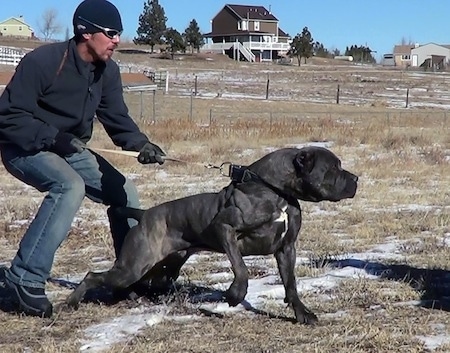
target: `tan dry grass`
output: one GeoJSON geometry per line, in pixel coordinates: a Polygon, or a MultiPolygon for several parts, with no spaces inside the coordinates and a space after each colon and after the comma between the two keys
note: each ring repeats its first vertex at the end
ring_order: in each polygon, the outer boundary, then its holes
{"type": "MultiPolygon", "coordinates": [[[[399,259],[380,261],[380,265],[399,264],[419,269],[440,269],[448,272],[450,265],[447,239],[450,232],[448,201],[450,197],[449,131],[444,118],[434,113],[411,111],[399,113],[388,109],[380,111],[380,107],[367,107],[307,104],[296,102],[263,102],[266,113],[258,120],[241,111],[260,112],[262,102],[253,100],[195,99],[194,120],[189,121],[189,98],[161,94],[158,98],[158,118],[156,122],[139,121],[139,125],[172,156],[186,160],[188,164],[167,163],[162,167],[142,166],[123,156],[103,154],[123,172],[136,174],[136,182],[145,207],[203,190],[217,190],[229,182],[214,170],[208,170],[196,164],[203,161],[218,164],[227,161],[243,164],[250,163],[268,151],[263,149],[321,141],[330,141],[332,150],[342,158],[344,167],[356,172],[361,177],[357,198],[334,204],[327,203],[313,204],[303,203],[304,222],[297,246],[299,255],[312,261],[345,259],[348,254],[376,250],[380,244],[396,242],[399,259]],[[211,125],[209,119],[210,108],[218,111],[211,125]],[[302,112],[312,112],[307,118],[302,112]]],[[[357,278],[343,281],[337,287],[317,293],[305,293],[304,302],[319,314],[320,322],[317,327],[306,327],[252,313],[229,313],[223,318],[204,315],[184,301],[183,292],[165,302],[175,314],[199,314],[201,319],[185,322],[169,320],[143,330],[136,336],[109,349],[110,352],[417,352],[426,352],[424,344],[414,336],[430,336],[450,333],[450,323],[445,311],[424,309],[409,302],[421,298],[423,291],[413,289],[407,278],[398,280],[357,278]]],[[[0,312],[0,351],[17,352],[27,347],[34,352],[78,352],[86,328],[125,313],[135,303],[121,302],[114,305],[84,303],[78,312],[61,311],[53,320],[41,320],[0,312]]],[[[114,259],[104,209],[86,200],[83,210],[68,239],[59,250],[52,274],[61,278],[104,266],[114,259]]],[[[2,169],[0,175],[2,184],[1,229],[2,258],[7,261],[13,257],[25,225],[17,226],[17,221],[29,220],[43,195],[24,188],[2,169]]],[[[202,279],[207,274],[228,269],[206,260],[183,269],[183,276],[188,282],[202,279]]],[[[297,266],[297,276],[321,277],[331,268],[310,266],[305,263],[297,266]]],[[[292,317],[291,310],[275,303],[268,298],[264,309],[274,315],[292,317]]],[[[113,148],[100,126],[96,125],[92,146],[113,148]]],[[[71,290],[52,283],[48,290],[57,293],[53,299],[58,306],[71,290]]],[[[139,97],[129,95],[130,110],[139,117],[139,97]]],[[[325,72],[310,78],[319,81],[331,74],[325,72]]],[[[434,352],[447,352],[450,345],[444,345],[434,352]]],[[[262,275],[256,267],[251,269],[253,277],[262,275]]],[[[179,62],[173,64],[181,71],[187,69],[179,62]]],[[[270,271],[277,272],[272,262],[268,261],[270,271]]],[[[236,64],[221,63],[228,70],[236,64]]],[[[224,257],[213,255],[210,260],[220,260],[224,257]]]]}

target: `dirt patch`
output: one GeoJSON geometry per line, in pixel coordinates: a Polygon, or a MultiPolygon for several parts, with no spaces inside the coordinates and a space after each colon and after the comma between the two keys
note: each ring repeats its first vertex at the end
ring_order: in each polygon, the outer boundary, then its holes
{"type": "Polygon", "coordinates": [[[5,85],[9,82],[12,77],[14,72],[13,71],[9,72],[1,72],[0,70],[0,85],[5,85]]]}

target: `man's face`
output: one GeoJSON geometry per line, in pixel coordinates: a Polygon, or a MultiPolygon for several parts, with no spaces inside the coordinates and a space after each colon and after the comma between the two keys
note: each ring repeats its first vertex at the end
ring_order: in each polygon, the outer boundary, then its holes
{"type": "Polygon", "coordinates": [[[109,60],[112,56],[120,41],[120,34],[117,35],[111,38],[106,35],[102,32],[96,32],[98,33],[88,34],[87,46],[89,52],[95,61],[105,61],[109,60]]]}

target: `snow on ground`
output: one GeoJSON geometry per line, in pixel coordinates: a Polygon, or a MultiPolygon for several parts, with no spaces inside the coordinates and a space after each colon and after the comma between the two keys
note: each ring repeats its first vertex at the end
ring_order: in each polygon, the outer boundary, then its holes
{"type": "MultiPolygon", "coordinates": [[[[262,277],[249,280],[248,292],[244,301],[236,307],[231,307],[221,299],[221,293],[228,288],[232,280],[232,272],[220,272],[209,275],[202,281],[191,281],[194,285],[210,288],[209,292],[191,295],[189,301],[184,303],[200,311],[220,315],[245,311],[248,315],[253,315],[252,311],[264,308],[264,303],[270,301],[278,305],[283,305],[285,292],[277,271],[274,272],[273,257],[269,256],[251,256],[244,259],[249,266],[256,264],[260,267],[266,266],[268,274],[262,277]]],[[[157,325],[165,320],[180,321],[202,320],[202,315],[175,315],[170,312],[170,308],[163,304],[141,304],[140,306],[130,309],[122,316],[88,327],[82,333],[80,352],[106,352],[112,345],[130,340],[142,330],[151,326],[157,325]]],[[[346,254],[346,259],[340,262],[340,266],[329,266],[324,273],[316,277],[307,277],[297,278],[297,288],[300,295],[307,293],[322,293],[335,287],[342,281],[349,279],[365,278],[371,280],[377,280],[385,270],[379,265],[377,260],[390,260],[399,259],[398,247],[401,243],[394,240],[385,244],[379,244],[366,252],[360,253],[346,254]]],[[[417,338],[423,341],[428,349],[432,350],[437,348],[441,345],[450,342],[450,338],[438,332],[440,327],[436,327],[434,336],[421,336],[417,338]]],[[[205,253],[192,256],[185,266],[193,266],[199,262],[204,262],[211,254],[205,253]]],[[[69,278],[59,279],[64,281],[79,282],[84,274],[78,274],[69,278]]],[[[297,263],[303,263],[308,260],[298,256],[297,263]]],[[[101,267],[103,271],[108,265],[101,261],[101,267]]],[[[222,260],[218,264],[226,268],[227,264],[222,260]]],[[[419,302],[409,302],[404,305],[417,305],[419,302]]],[[[332,314],[346,316],[346,312],[332,314]]],[[[180,276],[179,281],[185,280],[180,276]]]]}

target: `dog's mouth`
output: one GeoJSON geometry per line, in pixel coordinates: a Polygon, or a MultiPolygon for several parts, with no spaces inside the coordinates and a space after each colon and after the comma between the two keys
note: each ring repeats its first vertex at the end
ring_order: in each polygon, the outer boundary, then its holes
{"type": "Polygon", "coordinates": [[[357,186],[357,177],[355,178],[347,178],[336,181],[336,183],[325,183],[319,184],[309,183],[305,185],[304,190],[305,192],[299,195],[298,199],[303,201],[314,202],[328,201],[335,202],[345,199],[353,198],[356,194],[357,186]]]}

